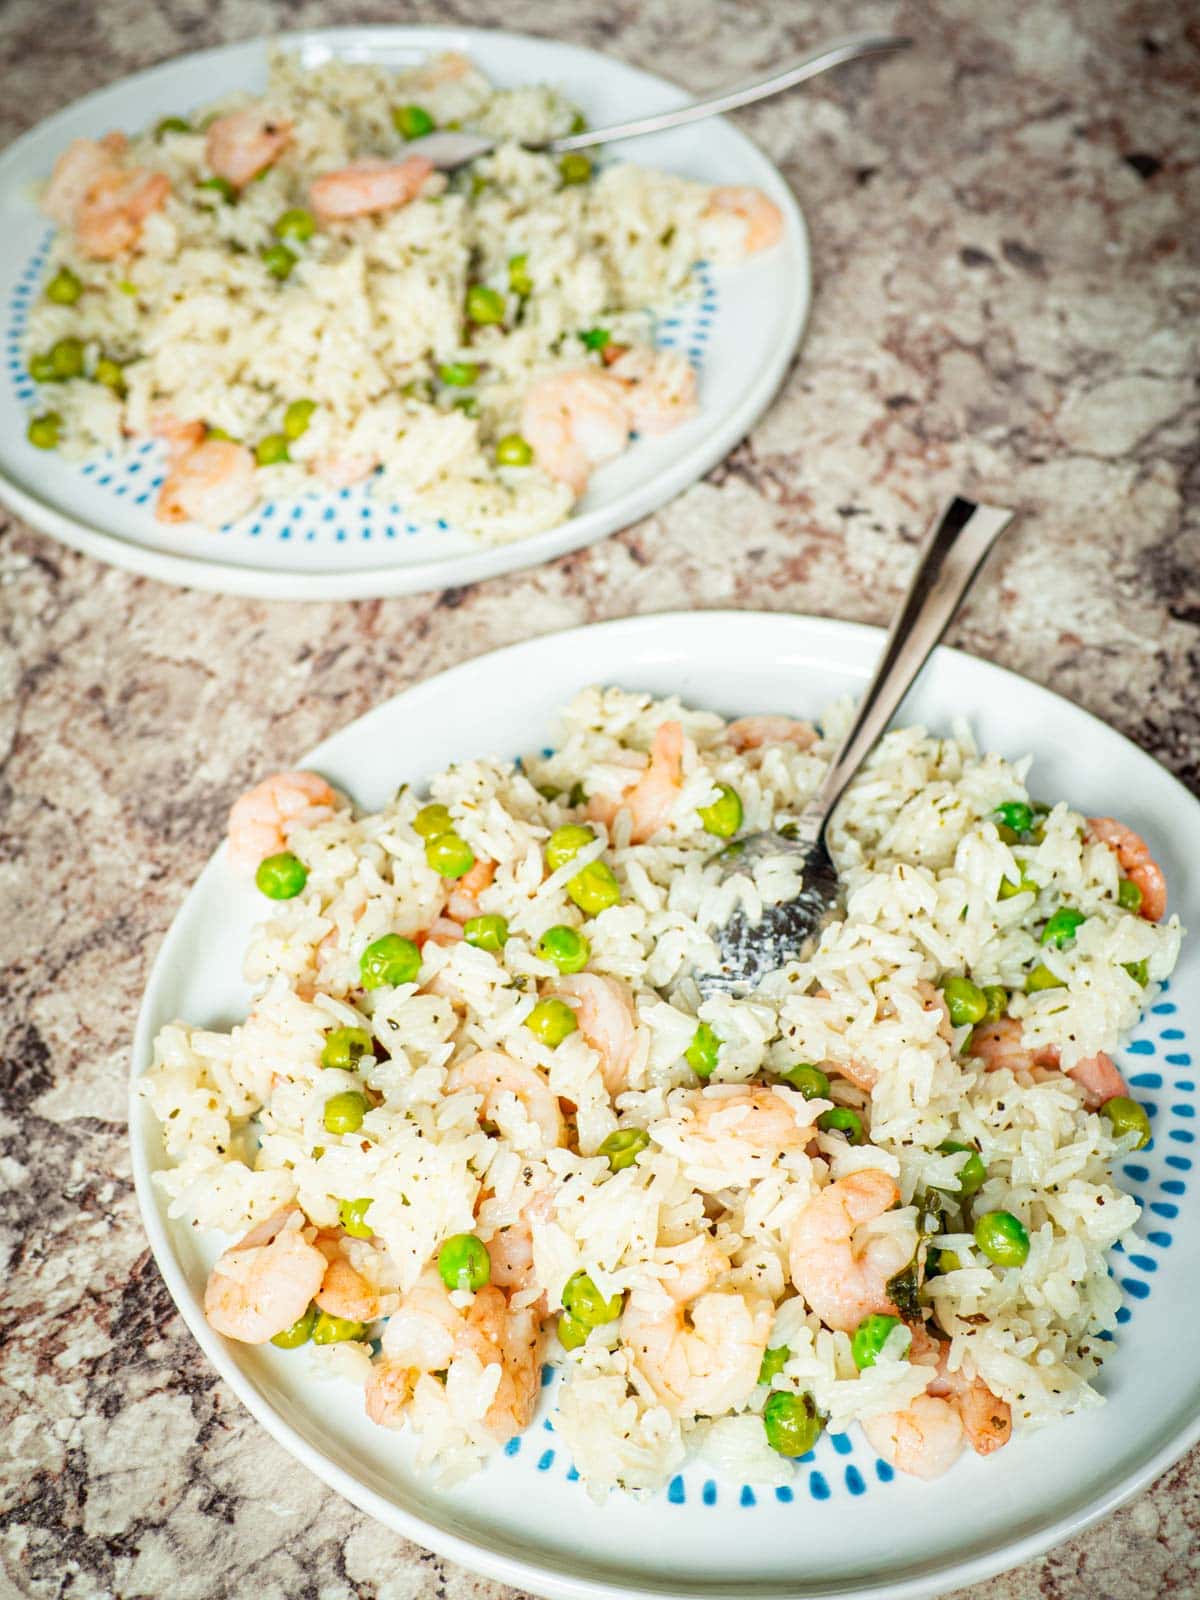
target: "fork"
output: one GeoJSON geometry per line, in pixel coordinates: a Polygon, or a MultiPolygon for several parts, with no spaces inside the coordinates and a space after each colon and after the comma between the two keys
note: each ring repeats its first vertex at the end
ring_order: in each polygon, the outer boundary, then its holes
{"type": "MultiPolygon", "coordinates": [[[[727,112],[775,95],[847,62],[907,47],[913,42],[905,37],[877,34],[859,34],[836,40],[813,51],[789,67],[768,77],[734,87],[665,112],[652,114],[621,123],[540,142],[520,141],[527,148],[561,154],[661,131],[727,112]]],[[[405,154],[424,156],[436,169],[453,170],[490,152],[500,141],[486,136],[452,130],[439,130],[407,144],[405,154]]]]}
{"type": "Polygon", "coordinates": [[[759,831],[731,843],[718,858],[724,878],[741,873],[765,856],[800,856],[803,888],[795,898],[764,908],[760,918],[754,922],[738,909],[715,934],[720,963],[715,971],[697,976],[702,994],[725,992],[737,995],[753,991],[767,974],[801,952],[837,903],[838,878],[825,840],[830,817],[880,738],[947,628],[996,541],[1016,513],[955,496],[943,510],[923,542],[907,593],[888,633],[876,670],[851,726],[831,761],[818,790],[797,818],[780,829],[759,831]]]}

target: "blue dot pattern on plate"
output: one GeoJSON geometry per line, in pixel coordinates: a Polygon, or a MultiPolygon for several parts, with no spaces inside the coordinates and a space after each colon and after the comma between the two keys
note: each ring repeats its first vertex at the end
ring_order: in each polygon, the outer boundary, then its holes
{"type": "MultiPolygon", "coordinates": [[[[1118,1324],[1128,1324],[1136,1307],[1149,1298],[1162,1257],[1174,1241],[1170,1225],[1178,1215],[1192,1167],[1195,1112],[1193,1059],[1177,1019],[1177,1008],[1165,983],[1126,1048],[1126,1074],[1132,1094],[1146,1107],[1155,1133],[1151,1145],[1116,1168],[1115,1176],[1143,1208],[1139,1237],[1131,1250],[1116,1250],[1112,1269],[1127,1298],[1117,1314],[1118,1324]]],[[[776,1486],[740,1484],[708,1477],[703,1462],[692,1462],[673,1476],[657,1501],[670,1506],[717,1507],[741,1513],[780,1504],[827,1502],[835,1496],[858,1499],[896,1482],[897,1472],[870,1449],[859,1429],[849,1433],[825,1433],[814,1450],[798,1460],[792,1482],[776,1486]]],[[[525,1441],[538,1471],[546,1472],[558,1464],[572,1483],[579,1477],[565,1452],[538,1448],[527,1434],[525,1441]]],[[[521,1452],[523,1441],[517,1437],[505,1447],[510,1456],[521,1452]]],[[[542,1378],[557,1381],[559,1375],[547,1367],[542,1378]]]]}
{"type": "MultiPolygon", "coordinates": [[[[337,549],[373,542],[383,546],[418,535],[445,532],[450,528],[446,521],[411,517],[401,504],[370,492],[369,483],[354,487],[263,503],[238,522],[215,530],[218,536],[246,549],[265,544],[319,544],[337,549]]],[[[165,448],[156,442],[144,442],[119,455],[111,453],[79,466],[63,464],[64,471],[77,472],[111,501],[150,511],[165,471],[165,448]]],[[[696,294],[655,325],[655,340],[661,348],[681,350],[698,373],[703,373],[706,350],[718,314],[719,294],[709,263],[701,261],[694,269],[696,294]]],[[[39,388],[29,376],[25,345],[30,303],[41,292],[43,272],[54,234],[49,232],[25,268],[11,296],[5,347],[9,373],[17,400],[24,406],[38,406],[39,388]]],[[[46,390],[45,409],[52,405],[46,390]]]]}

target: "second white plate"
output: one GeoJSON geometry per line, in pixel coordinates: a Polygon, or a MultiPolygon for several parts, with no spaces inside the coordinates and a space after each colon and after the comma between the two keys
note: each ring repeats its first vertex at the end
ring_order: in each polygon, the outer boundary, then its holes
{"type": "MultiPolygon", "coordinates": [[[[1148,1481],[1200,1435],[1200,1343],[1189,1337],[1200,1265],[1200,1218],[1195,1207],[1196,1084],[1191,1040],[1200,1038],[1200,946],[1188,942],[1175,976],[1122,1052],[1122,1066],[1152,1117],[1153,1145],[1124,1162],[1119,1179],[1144,1205],[1138,1245],[1112,1259],[1127,1302],[1100,1383],[1109,1404],[1015,1442],[991,1458],[965,1457],[941,1484],[896,1477],[857,1430],[825,1437],[788,1486],[772,1490],[716,1478],[702,1461],[689,1463],[662,1493],[639,1503],[617,1494],[598,1507],[584,1493],[556,1436],[541,1419],[484,1473],[453,1492],[437,1492],[413,1469],[407,1438],[372,1427],[350,1386],[313,1383],[301,1353],[230,1344],[207,1327],[200,1303],[210,1256],[187,1225],[169,1221],[150,1174],[165,1163],[158,1124],[136,1095],[130,1112],[134,1168],[145,1225],[168,1287],[204,1351],[253,1413],[293,1455],[349,1499],[398,1531],[497,1579],[562,1600],[611,1600],[665,1594],[708,1600],[729,1594],[771,1600],[848,1594],[901,1600],[961,1586],[1028,1557],[1083,1526],[1148,1481]]],[[[559,706],[579,688],[598,681],[673,695],[728,715],[762,710],[812,716],[839,695],[861,693],[882,640],[878,630],[822,620],[750,613],[698,613],[615,622],[527,642],[462,665],[394,698],[325,742],[305,760],[370,809],[381,805],[402,781],[420,782],[452,761],[492,751],[510,757],[548,743],[559,706]]],[[[1034,756],[1037,791],[1097,814],[1117,814],[1149,839],[1170,883],[1171,907],[1194,929],[1200,918],[1194,851],[1198,803],[1150,758],[1078,708],[996,667],[940,649],[899,717],[943,729],[966,714],[984,748],[1034,756]]],[[[246,1016],[249,1000],[240,961],[263,901],[231,875],[221,850],[185,900],[150,977],[133,1052],[134,1077],[146,1069],[155,1030],[175,1016],[222,1028],[246,1016]]]]}
{"type": "Polygon", "coordinates": [[[51,231],[32,198],[70,138],[138,128],[236,89],[262,89],[270,46],[278,44],[313,62],[333,57],[403,67],[446,49],[464,51],[499,86],[550,82],[583,107],[593,126],[674,107],[688,98],[667,81],[585,48],[532,37],[473,29],[364,27],[298,33],[188,55],[105,88],[43,122],[0,155],[0,323],[5,360],[0,382],[0,497],[38,528],[99,558],[166,581],[227,592],[274,598],[353,598],[405,593],[471,582],[550,559],[589,544],[649,513],[708,471],[742,438],[772,398],[792,358],[807,317],[811,293],[808,241],[801,213],[779,172],[749,140],[726,121],[709,121],[614,147],[611,158],[658,167],[712,183],[758,185],[782,208],[786,226],[781,244],[735,269],[698,268],[698,296],[659,322],[659,342],[685,352],[699,373],[699,414],[665,437],[637,441],[621,458],[598,471],[574,514],[556,529],[494,548],[443,525],[426,524],[363,489],[268,504],[224,531],[166,526],[152,516],[160,447],[147,443],[121,459],[76,467],[31,446],[24,436],[35,390],[26,373],[24,334],[31,301],[39,293],[51,231]]]}

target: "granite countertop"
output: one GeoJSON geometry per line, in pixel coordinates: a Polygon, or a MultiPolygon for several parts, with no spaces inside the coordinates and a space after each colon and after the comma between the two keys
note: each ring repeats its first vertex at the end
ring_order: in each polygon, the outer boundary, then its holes
{"type": "MultiPolygon", "coordinates": [[[[0,142],[90,89],[172,54],[281,27],[366,19],[486,22],[573,39],[669,75],[696,92],[770,68],[834,30],[899,25],[927,42],[921,53],[849,70],[743,118],[798,191],[812,227],[818,289],[805,349],[776,404],[723,465],[649,521],[558,563],[465,590],[355,605],[272,605],[176,591],[76,556],[0,512],[0,906],[0,1230],[7,1267],[0,1302],[0,1593],[28,1596],[464,1597],[502,1592],[374,1525],[284,1456],[209,1368],[175,1311],[147,1250],[132,1191],[124,1120],[129,1037],[150,962],[183,894],[217,840],[231,796],[393,691],[498,644],[603,617],[726,604],[884,620],[911,563],[911,545],[941,497],[959,487],[1027,510],[954,633],[957,644],[1051,686],[1112,723],[1200,788],[1200,466],[1195,449],[1200,301],[1200,29],[1194,9],[1151,0],[1014,0],[1010,6],[847,0],[832,13],[812,0],[443,0],[439,5],[343,0],[8,0],[0,13],[0,142]]],[[[1200,1595],[1200,1453],[1192,1453],[1125,1509],[1038,1561],[969,1591],[978,1600],[1200,1595]]]]}

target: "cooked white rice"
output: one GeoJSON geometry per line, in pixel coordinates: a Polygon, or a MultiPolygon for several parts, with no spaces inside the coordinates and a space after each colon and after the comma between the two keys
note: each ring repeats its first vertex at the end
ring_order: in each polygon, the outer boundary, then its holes
{"type": "MultiPolygon", "coordinates": [[[[1100,1400],[1090,1383],[1121,1299],[1106,1254],[1136,1223],[1138,1205],[1112,1183],[1111,1164],[1131,1147],[1063,1072],[983,1071],[919,988],[956,973],[1006,987],[1031,1040],[1060,1047],[1063,1067],[1119,1044],[1148,998],[1124,964],[1146,962],[1151,989],[1173,970],[1181,934],[1177,919],[1155,925],[1118,906],[1118,861],[1064,802],[1044,817],[1041,842],[1005,844],[994,820],[997,805],[1026,798],[1027,763],[976,752],[965,729],[946,739],[914,727],[889,733],[841,806],[829,839],[845,891],[845,914],[827,926],[810,958],[775,972],[750,999],[700,998],[694,975],[714,965],[711,931],[737,893],[752,905],[763,887],[722,885],[698,811],[727,783],[741,796],[747,830],[781,823],[812,795],[847,714],[834,707],[811,749],[779,742],[737,752],[718,717],[644,695],[590,689],[568,706],[554,755],[464,762],[431,778],[428,797],[405,788],[384,811],[360,816],[350,807],[287,840],[309,871],[302,893],[273,907],[251,942],[246,971],[259,992],[248,1021],[223,1034],[177,1022],[161,1030],[142,1090],[159,1119],[172,1168],[156,1176],[175,1216],[231,1238],[290,1202],[321,1230],[338,1228],[338,1197],[369,1197],[374,1241],[354,1241],[355,1259],[394,1309],[451,1235],[531,1222],[535,1265],[512,1301],[547,1313],[546,1359],[563,1366],[554,1423],[591,1491],[654,1489],[695,1449],[739,1481],[783,1481],[792,1466],[767,1446],[760,1414],[771,1388],[810,1393],[830,1429],[907,1407],[929,1380],[895,1332],[874,1366],[858,1372],[847,1333],[824,1327],[789,1279],[788,1233],[812,1197],[829,1182],[868,1165],[898,1177],[902,1203],[868,1230],[910,1235],[935,1189],[953,1199],[961,1157],[938,1152],[949,1137],[979,1146],[988,1175],[973,1210],[1013,1212],[1030,1234],[1026,1265],[1002,1270],[980,1252],[966,1222],[930,1241],[958,1255],[958,1268],[926,1279],[924,1305],[950,1340],[949,1366],[980,1377],[1011,1406],[1017,1428],[1042,1425],[1100,1400]],[[566,1354],[551,1333],[568,1278],[584,1269],[604,1294],[647,1292],[711,1237],[729,1261],[721,1288],[771,1301],[769,1346],[789,1353],[770,1386],[754,1383],[719,1417],[672,1414],[616,1321],[596,1328],[582,1348],[566,1354]],[[477,908],[508,919],[502,952],[427,941],[417,982],[363,993],[357,964],[365,945],[386,933],[418,935],[444,911],[448,885],[430,868],[413,819],[430,798],[445,805],[476,856],[498,864],[477,908]],[[626,984],[638,1014],[625,1088],[608,1094],[600,1057],[578,1031],[552,1050],[522,1024],[558,975],[535,947],[552,924],[587,930],[590,969],[626,984]],[[768,1085],[804,1125],[807,1103],[776,1076],[799,1061],[824,1063],[832,1101],[861,1110],[870,1141],[854,1147],[832,1131],[782,1155],[749,1151],[731,1128],[709,1149],[690,1126],[686,1108],[751,1080],[768,1085]],[[565,872],[547,873],[542,850],[551,831],[582,816],[570,798],[620,790],[666,718],[684,729],[683,781],[667,823],[649,842],[631,845],[628,809],[565,872]],[[535,1068],[573,1112],[569,1145],[549,1149],[515,1099],[502,1098],[481,1127],[478,1095],[446,1091],[447,1068],[491,1047],[535,1068]],[[570,873],[601,851],[621,884],[622,902],[586,919],[565,890],[570,873]],[[378,1045],[353,1074],[320,1067],[326,1031],[347,1023],[369,1030],[378,1045]],[[366,1089],[373,1104],[356,1136],[329,1135],[322,1111],[332,1089],[366,1089]],[[614,1173],[596,1149],[617,1127],[648,1129],[651,1143],[635,1165],[614,1173]],[[722,1039],[718,1067],[703,1087],[684,1058],[700,1018],[722,1039]],[[1087,915],[1072,944],[1049,952],[1037,937],[1048,916],[1065,901],[1087,915]],[[1064,985],[1027,995],[1023,981],[1036,961],[1051,963],[1064,985]],[[878,1075],[870,1096],[836,1074],[839,1063],[878,1075]],[[1037,890],[1002,898],[999,887],[1025,877],[1037,890]]],[[[471,1472],[497,1443],[480,1424],[493,1391],[483,1371],[419,1383],[408,1413],[425,1463],[445,1481],[471,1472]]],[[[332,1364],[349,1381],[371,1376],[366,1342],[279,1358],[332,1364]]]]}
{"type": "MultiPolygon", "coordinates": [[[[71,460],[120,449],[167,419],[201,422],[251,446],[280,431],[290,401],[315,402],[308,430],[290,445],[290,461],[258,467],[257,482],[262,499],[322,491],[348,463],[377,464],[373,487],[429,519],[440,518],[494,543],[520,538],[563,521],[573,502],[573,491],[538,466],[496,466],[496,441],[520,431],[522,400],[534,381],[558,370],[602,362],[580,337],[600,325],[620,344],[653,346],[655,311],[687,294],[696,261],[734,262],[745,254],[746,223],[731,212],[707,212],[712,191],[701,183],[624,164],[605,165],[590,183],[564,184],[557,161],[508,142],[458,175],[430,177],[420,197],[397,210],[318,229],[307,242],[286,241],[298,258],[285,282],[271,275],[261,252],[279,243],[272,226],[287,209],[308,207],[311,179],[365,158],[402,159],[405,144],[391,122],[393,107],[418,102],[441,127],[458,121],[499,137],[549,138],[569,131],[575,108],[549,87],[495,90],[463,56],[443,56],[408,71],[338,61],[306,69],[295,56],[277,54],[264,100],[274,116],[295,125],[292,146],[231,203],[207,186],[204,122],[249,102],[242,94],[185,114],[195,131],[144,132],[131,138],[124,164],[166,174],[170,199],[146,219],[136,251],[108,261],[90,259],[67,228],[58,232],[46,276],[67,266],[85,285],[74,305],[38,299],[29,322],[30,359],[67,337],[83,340],[87,375],[43,388],[37,404],[62,418],[60,448],[71,460]],[[472,328],[463,311],[470,284],[486,284],[504,297],[505,325],[472,328]],[[93,379],[100,358],[122,363],[126,397],[93,379]],[[477,365],[479,381],[465,389],[439,381],[443,365],[477,365]],[[531,289],[520,296],[510,286],[509,262],[524,255],[531,289]]],[[[689,372],[684,357],[662,351],[663,370],[679,381],[689,372]]]]}

